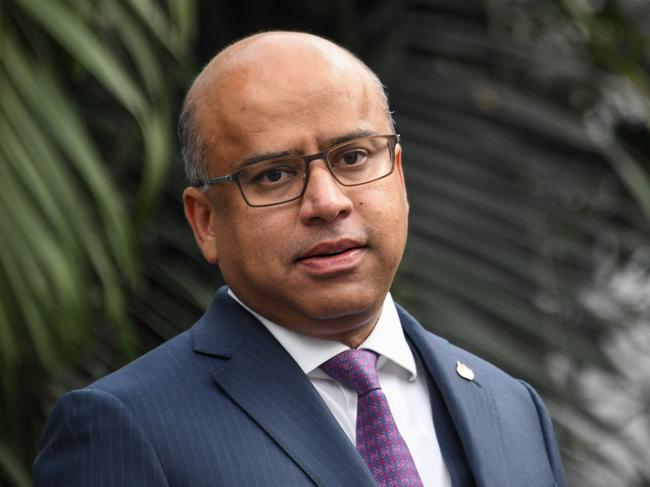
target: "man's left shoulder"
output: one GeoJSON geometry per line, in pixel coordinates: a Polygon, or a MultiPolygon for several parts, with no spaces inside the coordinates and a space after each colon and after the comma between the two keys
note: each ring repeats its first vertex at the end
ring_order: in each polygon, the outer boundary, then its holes
{"type": "Polygon", "coordinates": [[[519,390],[526,391],[531,388],[522,381],[513,377],[502,369],[488,361],[450,342],[446,339],[434,333],[426,328],[401,306],[396,304],[399,316],[405,333],[409,340],[415,343],[422,352],[433,354],[448,366],[453,367],[456,373],[467,380],[475,380],[479,383],[483,380],[488,380],[496,385],[500,384],[506,387],[514,387],[519,390]]]}
{"type": "MultiPolygon", "coordinates": [[[[533,388],[523,381],[515,378],[491,363],[455,345],[427,330],[398,304],[397,309],[405,334],[419,354],[426,368],[443,395],[452,415],[464,422],[467,432],[483,431],[490,442],[499,440],[504,459],[519,459],[517,464],[509,464],[510,474],[515,478],[529,479],[520,485],[534,485],[533,476],[544,473],[539,471],[540,465],[547,462],[557,485],[565,485],[563,470],[551,420],[543,402],[533,388]]],[[[471,435],[477,442],[483,435],[471,435]]]]}
{"type": "Polygon", "coordinates": [[[521,392],[526,391],[531,388],[523,381],[514,377],[496,365],[485,359],[453,343],[452,343],[420,325],[422,328],[422,332],[429,346],[439,348],[446,348],[446,353],[450,356],[456,359],[453,363],[457,373],[459,376],[469,380],[466,376],[470,374],[471,380],[481,384],[481,382],[489,381],[492,387],[497,386],[504,387],[508,389],[514,388],[521,392]]]}
{"type": "Polygon", "coordinates": [[[473,381],[490,392],[499,410],[510,413],[517,410],[533,413],[535,417],[548,415],[548,413],[540,397],[533,387],[523,380],[513,376],[489,361],[478,356],[473,353],[458,346],[422,327],[423,335],[430,346],[439,348],[444,347],[449,357],[453,359],[449,361],[451,366],[455,369],[455,376],[466,381],[473,381]]]}

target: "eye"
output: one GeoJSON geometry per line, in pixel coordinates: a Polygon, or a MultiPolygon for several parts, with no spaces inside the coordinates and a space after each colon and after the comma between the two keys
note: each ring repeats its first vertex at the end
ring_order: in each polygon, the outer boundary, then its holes
{"type": "Polygon", "coordinates": [[[272,166],[274,167],[259,168],[259,170],[253,171],[247,175],[248,183],[260,186],[276,186],[284,184],[294,179],[297,173],[296,168],[289,166],[272,166]]]}
{"type": "Polygon", "coordinates": [[[271,182],[276,182],[280,180],[283,174],[281,169],[277,168],[267,171],[261,175],[261,179],[266,179],[271,182]]]}
{"type": "Polygon", "coordinates": [[[368,152],[363,149],[350,149],[336,156],[332,162],[332,165],[341,168],[349,167],[353,167],[361,165],[368,159],[368,152]]]}

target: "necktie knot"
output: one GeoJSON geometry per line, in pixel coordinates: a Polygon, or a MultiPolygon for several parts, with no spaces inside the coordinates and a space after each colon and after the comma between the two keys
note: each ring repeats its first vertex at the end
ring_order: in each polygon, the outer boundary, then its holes
{"type": "Polygon", "coordinates": [[[376,353],[363,349],[349,349],[335,356],[321,365],[320,368],[326,373],[344,386],[355,391],[359,396],[380,388],[376,365],[378,357],[376,353]]]}
{"type": "Polygon", "coordinates": [[[371,351],[363,349],[350,349],[339,354],[322,364],[320,368],[345,387],[354,390],[358,396],[356,424],[356,447],[376,481],[378,486],[383,487],[399,486],[404,487],[422,487],[422,483],[409,450],[396,425],[384,393],[380,388],[376,364],[379,356],[371,351]]]}

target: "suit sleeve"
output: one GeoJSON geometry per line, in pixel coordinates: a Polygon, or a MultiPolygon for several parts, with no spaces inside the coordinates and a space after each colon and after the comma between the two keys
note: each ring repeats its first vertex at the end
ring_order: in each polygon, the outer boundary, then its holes
{"type": "Polygon", "coordinates": [[[87,389],[66,394],[55,405],[42,436],[39,453],[33,465],[34,486],[81,486],[100,485],[105,487],[135,485],[142,486],[168,486],[167,481],[156,453],[141,427],[130,412],[117,397],[102,391],[87,389]]]}
{"type": "Polygon", "coordinates": [[[560,454],[555,435],[553,425],[547,410],[537,392],[526,382],[520,381],[528,391],[534,404],[538,414],[546,448],[548,458],[558,487],[566,487],[566,482],[560,454]]]}

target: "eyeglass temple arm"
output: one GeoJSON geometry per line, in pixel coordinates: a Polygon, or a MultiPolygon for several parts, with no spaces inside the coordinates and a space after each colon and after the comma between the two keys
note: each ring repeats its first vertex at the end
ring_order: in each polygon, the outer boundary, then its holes
{"type": "Polygon", "coordinates": [[[226,174],[228,175],[213,178],[205,180],[193,180],[190,182],[190,186],[195,187],[208,186],[213,185],[217,185],[227,183],[234,182],[233,174],[226,174]]]}

